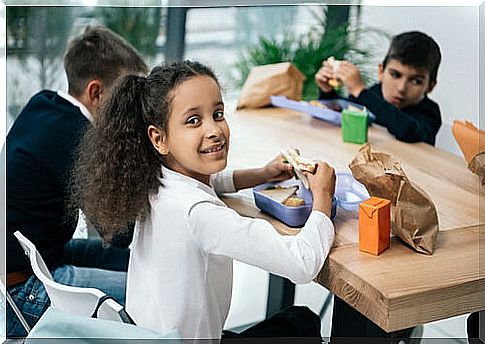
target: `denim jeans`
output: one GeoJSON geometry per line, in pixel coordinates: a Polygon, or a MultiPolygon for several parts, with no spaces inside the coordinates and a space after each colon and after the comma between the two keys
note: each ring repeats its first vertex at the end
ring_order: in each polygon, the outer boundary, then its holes
{"type": "MultiPolygon", "coordinates": [[[[82,265],[82,267],[66,264],[51,270],[53,279],[62,284],[81,287],[94,287],[115,298],[121,304],[125,305],[126,270],[129,253],[128,249],[116,249],[119,254],[110,253],[111,248],[104,249],[99,240],[87,239],[76,239],[69,242],[65,247],[64,258],[66,262],[71,262],[69,257],[76,260],[77,265],[82,265]],[[99,268],[106,264],[107,267],[125,269],[125,271],[118,271],[99,268]],[[96,267],[86,267],[86,265],[93,265],[96,267]],[[106,250],[104,258],[102,253],[106,250]]],[[[50,301],[43,285],[35,276],[31,276],[25,283],[13,286],[7,290],[31,327],[34,325],[50,304],[50,301]]],[[[12,309],[7,306],[7,337],[24,337],[26,333],[12,309]]]]}

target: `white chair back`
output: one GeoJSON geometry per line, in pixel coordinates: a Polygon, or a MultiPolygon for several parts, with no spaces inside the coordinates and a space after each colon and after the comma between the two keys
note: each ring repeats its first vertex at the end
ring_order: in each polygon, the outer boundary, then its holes
{"type": "MultiPolygon", "coordinates": [[[[61,284],[53,280],[52,276],[39,252],[37,250],[34,244],[17,230],[14,234],[20,243],[26,254],[29,257],[32,269],[37,278],[43,283],[51,302],[51,307],[65,311],[81,315],[90,316],[94,313],[100,300],[106,296],[105,293],[95,288],[75,287],[61,284]]],[[[128,323],[130,322],[124,307],[112,299],[107,299],[98,307],[97,317],[104,319],[128,323]]]]}

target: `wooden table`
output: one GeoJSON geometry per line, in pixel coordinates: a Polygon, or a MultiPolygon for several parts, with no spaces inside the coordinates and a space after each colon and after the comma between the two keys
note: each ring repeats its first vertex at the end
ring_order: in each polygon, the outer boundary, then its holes
{"type": "MultiPolygon", "coordinates": [[[[424,189],[435,203],[438,213],[440,231],[435,252],[432,256],[417,253],[394,238],[388,251],[377,257],[358,251],[358,216],[356,212],[350,212],[339,209],[335,220],[336,236],[335,244],[322,270],[317,278],[317,282],[326,287],[385,330],[389,332],[478,310],[485,309],[484,266],[478,262],[483,256],[484,242],[484,212],[479,209],[485,205],[478,200],[483,196],[478,177],[470,172],[462,158],[423,143],[409,144],[398,141],[383,128],[375,125],[369,128],[368,138],[374,150],[384,152],[400,159],[407,175],[424,189]]],[[[256,110],[241,110],[228,117],[231,133],[231,143],[228,166],[234,168],[245,168],[262,166],[278,153],[281,148],[298,147],[305,157],[325,159],[339,171],[349,171],[348,166],[361,145],[342,143],[340,128],[306,115],[284,109],[268,108],[256,110]]],[[[264,218],[271,222],[281,234],[296,234],[299,230],[288,227],[257,209],[248,191],[244,191],[223,198],[226,203],[241,214],[246,216],[264,218]]]]}

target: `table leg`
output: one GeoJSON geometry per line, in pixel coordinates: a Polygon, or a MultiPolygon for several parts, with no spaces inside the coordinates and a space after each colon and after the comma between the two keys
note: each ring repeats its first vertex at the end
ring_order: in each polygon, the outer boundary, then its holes
{"type": "Polygon", "coordinates": [[[268,298],[267,305],[267,309],[266,316],[267,318],[276,313],[294,304],[295,285],[291,281],[285,278],[271,274],[270,273],[269,282],[268,298]]]}
{"type": "MultiPolygon", "coordinates": [[[[358,311],[349,305],[339,297],[335,296],[332,316],[331,339],[331,343],[348,343],[350,337],[369,338],[390,338],[389,343],[400,343],[407,344],[419,342],[421,338],[411,339],[413,328],[410,328],[392,332],[386,332],[358,311]]],[[[380,343],[383,341],[375,341],[380,343]]]]}

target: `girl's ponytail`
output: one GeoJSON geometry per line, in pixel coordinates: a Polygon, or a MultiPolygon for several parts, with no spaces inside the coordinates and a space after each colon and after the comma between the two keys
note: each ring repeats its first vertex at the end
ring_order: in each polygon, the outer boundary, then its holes
{"type": "Polygon", "coordinates": [[[135,221],[143,218],[149,212],[148,193],[157,191],[160,184],[159,180],[161,161],[159,156],[155,153],[147,134],[148,125],[145,121],[144,106],[146,78],[133,75],[124,76],[114,87],[111,96],[98,112],[94,124],[87,132],[83,139],[79,149],[79,155],[76,167],[74,171],[73,198],[89,220],[97,227],[104,239],[108,242],[120,234],[129,234],[135,221]]]}

